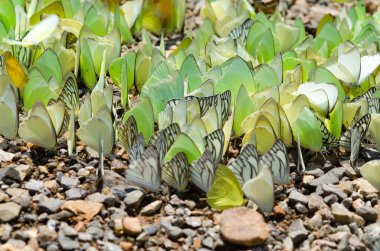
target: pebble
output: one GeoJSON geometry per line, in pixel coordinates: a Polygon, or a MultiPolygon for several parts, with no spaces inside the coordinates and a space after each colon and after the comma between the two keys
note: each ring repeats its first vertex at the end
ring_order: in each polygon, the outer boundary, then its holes
{"type": "Polygon", "coordinates": [[[206,237],[208,238],[204,238],[201,243],[202,243],[203,246],[207,248],[213,249],[214,245],[214,242],[212,238],[210,237],[206,237]]]}
{"type": "Polygon", "coordinates": [[[142,227],[143,231],[150,235],[154,235],[157,231],[157,226],[153,224],[148,224],[150,225],[145,225],[142,227]]]}
{"type": "Polygon", "coordinates": [[[340,189],[332,185],[322,184],[322,189],[325,193],[326,194],[334,194],[341,200],[346,199],[348,197],[346,193],[340,189]]]}
{"type": "Polygon", "coordinates": [[[19,204],[12,202],[8,202],[6,203],[0,204],[0,222],[8,222],[16,219],[19,215],[21,211],[21,207],[19,204]]]}
{"type": "Polygon", "coordinates": [[[133,209],[138,208],[144,197],[144,193],[140,190],[135,190],[131,192],[126,194],[126,196],[124,200],[125,205],[126,203],[127,208],[131,208],[133,209]]]}
{"type": "Polygon", "coordinates": [[[30,191],[35,192],[39,192],[43,191],[44,187],[44,182],[39,180],[35,180],[33,179],[25,183],[25,188],[29,190],[30,191]]]}
{"type": "Polygon", "coordinates": [[[305,205],[301,204],[302,203],[298,203],[295,205],[295,209],[298,210],[296,211],[303,214],[307,214],[308,212],[307,206],[306,208],[305,205]]]}
{"type": "Polygon", "coordinates": [[[294,190],[290,193],[289,198],[289,202],[292,204],[300,203],[306,205],[308,202],[308,197],[299,192],[295,190],[294,190]]]}
{"type": "Polygon", "coordinates": [[[327,206],[324,202],[323,197],[320,196],[315,193],[313,193],[309,195],[308,203],[308,207],[311,212],[314,212],[322,208],[323,207],[327,207],[327,206]]]}
{"type": "Polygon", "coordinates": [[[29,165],[21,164],[22,165],[17,165],[13,167],[10,167],[10,168],[6,174],[5,173],[6,177],[7,177],[20,182],[24,181],[27,177],[29,177],[32,172],[34,168],[33,167],[29,165]]]}
{"type": "Polygon", "coordinates": [[[63,188],[68,189],[76,187],[79,183],[79,180],[77,178],[73,178],[68,176],[62,176],[61,180],[60,178],[60,183],[63,188]]]}
{"type": "Polygon", "coordinates": [[[329,205],[331,205],[337,202],[338,202],[338,196],[334,194],[330,194],[325,197],[324,198],[324,202],[329,205]]]}
{"type": "Polygon", "coordinates": [[[292,222],[288,229],[288,236],[292,239],[294,244],[296,245],[307,238],[308,234],[308,232],[305,228],[301,219],[297,219],[292,222]]]}
{"type": "Polygon", "coordinates": [[[79,215],[83,216],[86,220],[90,220],[96,215],[100,212],[103,207],[102,203],[88,201],[80,200],[76,200],[72,201],[65,201],[62,207],[62,208],[70,211],[77,215],[79,215]]]}
{"type": "Polygon", "coordinates": [[[322,223],[323,219],[322,216],[319,214],[313,214],[315,215],[311,218],[309,220],[306,225],[308,229],[312,230],[316,230],[320,228],[321,227],[323,222],[322,223]]]}
{"type": "Polygon", "coordinates": [[[197,228],[201,226],[202,226],[202,221],[201,217],[185,217],[186,224],[191,227],[193,228],[197,228]]]}
{"type": "Polygon", "coordinates": [[[168,234],[169,238],[175,241],[179,239],[180,237],[184,236],[184,234],[181,228],[175,226],[171,226],[168,230],[168,234]]]}
{"type": "Polygon", "coordinates": [[[269,237],[269,229],[268,225],[264,222],[263,216],[254,210],[242,207],[224,210],[221,216],[220,229],[221,233],[227,242],[238,245],[247,246],[253,246],[262,245],[269,237]]]}
{"type": "Polygon", "coordinates": [[[83,232],[79,232],[81,233],[78,233],[78,238],[80,241],[87,242],[91,242],[92,240],[93,239],[91,234],[83,232]]]}
{"type": "Polygon", "coordinates": [[[140,220],[136,217],[130,217],[126,216],[128,217],[124,217],[123,222],[123,226],[124,230],[127,234],[132,236],[136,236],[142,232],[142,228],[140,220]]]}
{"type": "Polygon", "coordinates": [[[353,222],[356,222],[358,226],[363,226],[365,223],[364,219],[360,216],[352,212],[351,212],[346,208],[340,204],[339,203],[335,203],[331,205],[332,211],[332,213],[334,217],[336,222],[343,224],[349,224],[353,222]]]}
{"type": "Polygon", "coordinates": [[[362,217],[368,222],[375,222],[377,219],[377,210],[374,208],[367,206],[362,206],[357,208],[356,209],[356,214],[360,215],[362,217]]]}
{"type": "Polygon", "coordinates": [[[321,176],[313,180],[306,184],[312,187],[317,187],[318,185],[327,184],[337,184],[344,173],[345,171],[346,170],[342,167],[336,167],[338,168],[334,168],[321,176]]]}
{"type": "Polygon", "coordinates": [[[65,192],[66,200],[76,200],[85,198],[85,197],[87,193],[85,190],[78,188],[74,188],[70,189],[65,192]]]}
{"type": "Polygon", "coordinates": [[[293,251],[294,247],[292,239],[290,237],[286,237],[283,242],[283,247],[284,251],[293,251]]]}
{"type": "Polygon", "coordinates": [[[342,205],[347,208],[349,208],[347,209],[351,208],[353,201],[351,197],[349,197],[347,198],[342,201],[342,205]]]}
{"type": "Polygon", "coordinates": [[[144,207],[141,211],[141,215],[148,216],[150,216],[154,214],[158,213],[162,206],[162,201],[160,200],[158,200],[151,203],[144,207]]]}
{"type": "Polygon", "coordinates": [[[52,213],[56,213],[60,208],[63,203],[64,202],[58,199],[51,198],[47,198],[39,201],[39,211],[43,213],[44,212],[51,214],[52,213]]]}
{"type": "Polygon", "coordinates": [[[75,240],[73,240],[69,238],[62,236],[63,237],[59,237],[58,240],[59,245],[62,249],[63,250],[75,250],[79,248],[79,242],[75,240]]]}

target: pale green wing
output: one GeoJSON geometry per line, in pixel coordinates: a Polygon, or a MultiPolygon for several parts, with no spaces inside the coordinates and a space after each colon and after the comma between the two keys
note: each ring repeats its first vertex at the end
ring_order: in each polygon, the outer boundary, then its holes
{"type": "Polygon", "coordinates": [[[135,145],[137,140],[138,134],[137,124],[134,116],[132,114],[131,116],[127,118],[126,122],[122,124],[118,127],[118,137],[119,141],[124,149],[125,149],[129,152],[133,145],[135,145]]]}
{"type": "Polygon", "coordinates": [[[379,192],[380,190],[380,160],[372,160],[363,165],[360,169],[360,172],[364,178],[368,180],[370,184],[372,184],[379,192]]]}
{"type": "Polygon", "coordinates": [[[27,141],[39,146],[52,150],[55,148],[57,142],[55,129],[51,120],[48,112],[45,106],[41,102],[37,101],[34,105],[29,115],[20,125],[18,132],[20,137],[27,141]]]}
{"type": "Polygon", "coordinates": [[[357,161],[361,144],[369,127],[371,120],[371,114],[367,114],[361,118],[351,129],[351,145],[350,160],[351,164],[355,169],[356,167],[357,161]]]}
{"type": "Polygon", "coordinates": [[[243,187],[243,191],[245,196],[259,206],[260,209],[265,212],[269,212],[273,209],[275,199],[274,196],[274,186],[271,171],[269,167],[262,163],[260,163],[260,171],[258,175],[254,178],[246,182],[243,187]]]}
{"type": "Polygon", "coordinates": [[[16,96],[11,86],[5,83],[4,85],[0,84],[1,89],[0,90],[1,95],[0,96],[0,113],[2,117],[0,121],[0,134],[7,138],[12,139],[16,137],[18,128],[18,123],[19,123],[18,119],[17,102],[16,96]]]}
{"type": "Polygon", "coordinates": [[[238,181],[233,173],[229,168],[224,165],[220,165],[216,171],[215,178],[207,194],[207,201],[210,206],[215,209],[222,210],[234,207],[240,206],[244,203],[243,194],[241,187],[238,181]]]}
{"type": "Polygon", "coordinates": [[[99,139],[101,135],[103,139],[104,151],[104,155],[109,155],[112,151],[114,140],[113,124],[110,112],[107,106],[102,106],[95,115],[81,125],[78,131],[78,136],[86,145],[95,150],[99,153],[99,139]]]}
{"type": "Polygon", "coordinates": [[[55,129],[56,136],[57,134],[58,136],[60,132],[64,121],[65,113],[65,106],[63,103],[59,102],[57,103],[46,107],[52,122],[55,129]]]}

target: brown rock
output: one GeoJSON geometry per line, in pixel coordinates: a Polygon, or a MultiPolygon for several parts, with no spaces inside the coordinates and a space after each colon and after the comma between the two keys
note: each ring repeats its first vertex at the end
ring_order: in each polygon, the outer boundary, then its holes
{"type": "Polygon", "coordinates": [[[70,211],[77,215],[82,215],[85,220],[89,221],[100,212],[103,206],[103,204],[98,202],[87,201],[81,200],[75,200],[71,201],[65,201],[61,209],[65,209],[70,211]]]}
{"type": "Polygon", "coordinates": [[[162,201],[160,200],[158,200],[151,203],[144,207],[141,211],[141,215],[148,216],[158,213],[162,206],[162,201]]]}
{"type": "Polygon", "coordinates": [[[123,251],[128,251],[133,250],[133,244],[131,242],[123,241],[121,243],[120,241],[120,246],[123,251]]]}
{"type": "Polygon", "coordinates": [[[222,234],[226,241],[236,245],[247,246],[255,246],[263,244],[267,240],[269,236],[269,228],[261,214],[254,210],[243,207],[238,207],[240,208],[235,208],[226,210],[222,213],[220,225],[222,234]]]}
{"type": "Polygon", "coordinates": [[[124,217],[123,222],[123,227],[125,232],[130,235],[135,236],[141,233],[142,232],[142,228],[140,220],[136,217],[130,217],[126,216],[128,217],[124,217]]]}
{"type": "Polygon", "coordinates": [[[346,208],[338,203],[334,203],[331,207],[332,209],[332,213],[334,217],[336,222],[343,224],[349,224],[353,222],[356,222],[358,226],[362,226],[365,225],[365,220],[360,216],[352,212],[351,212],[346,208]]]}
{"type": "Polygon", "coordinates": [[[376,193],[378,192],[375,187],[372,186],[368,181],[363,178],[360,178],[353,181],[354,186],[358,189],[358,192],[364,195],[373,194],[371,193],[376,193]]]}

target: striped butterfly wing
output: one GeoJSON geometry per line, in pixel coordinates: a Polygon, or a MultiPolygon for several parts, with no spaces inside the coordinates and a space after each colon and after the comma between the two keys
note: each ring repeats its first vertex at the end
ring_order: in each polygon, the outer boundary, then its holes
{"type": "MultiPolygon", "coordinates": [[[[24,64],[24,66],[28,68],[30,66],[31,60],[32,51],[31,48],[26,47],[19,45],[12,45],[12,54],[17,60],[19,62],[24,64]]],[[[22,36],[20,39],[20,42],[29,32],[30,31],[26,31],[22,36]]]]}
{"type": "Polygon", "coordinates": [[[369,114],[373,114],[380,113],[380,99],[378,98],[372,98],[369,102],[369,114]]]}
{"type": "Polygon", "coordinates": [[[248,144],[241,150],[240,154],[235,161],[234,161],[230,164],[228,166],[232,171],[235,175],[241,186],[243,186],[245,182],[257,176],[259,171],[258,168],[259,157],[256,149],[254,145],[250,144],[248,144]]]}
{"type": "Polygon", "coordinates": [[[228,90],[221,94],[219,94],[221,103],[221,108],[222,108],[221,112],[222,118],[223,125],[228,118],[228,114],[230,106],[231,100],[231,92],[232,91],[228,90]]]}
{"type": "Polygon", "coordinates": [[[362,140],[363,140],[368,129],[371,121],[371,114],[367,114],[361,118],[351,129],[351,135],[350,146],[351,150],[350,155],[350,159],[351,165],[355,167],[356,166],[360,148],[362,140]]]}
{"type": "Polygon", "coordinates": [[[286,147],[282,141],[281,140],[277,140],[269,151],[261,157],[261,161],[266,165],[271,168],[274,182],[280,184],[284,184],[288,183],[290,170],[286,147]]]}
{"type": "Polygon", "coordinates": [[[171,160],[163,164],[162,169],[162,179],[170,186],[174,188],[178,191],[180,192],[184,192],[188,184],[189,178],[189,168],[186,155],[184,153],[180,152],[181,153],[176,154],[171,160]]]}
{"type": "Polygon", "coordinates": [[[65,115],[63,124],[62,128],[67,128],[68,124],[69,124],[70,116],[71,112],[74,111],[78,110],[79,104],[79,93],[76,79],[73,73],[71,72],[65,76],[64,83],[65,83],[63,88],[58,98],[57,99],[58,102],[61,102],[65,104],[65,115]]]}
{"type": "Polygon", "coordinates": [[[211,152],[213,157],[214,162],[214,166],[218,165],[222,157],[223,150],[224,144],[224,133],[222,129],[218,129],[213,132],[209,134],[204,137],[206,143],[205,145],[207,150],[211,152]]]}
{"type": "Polygon", "coordinates": [[[229,35],[228,36],[233,39],[238,40],[236,39],[240,39],[244,42],[242,43],[245,44],[248,36],[249,31],[254,22],[253,21],[251,18],[248,18],[239,26],[230,31],[229,35]]]}
{"type": "Polygon", "coordinates": [[[203,191],[207,193],[209,190],[211,186],[214,179],[215,169],[213,157],[212,153],[207,149],[206,149],[199,159],[193,162],[190,168],[190,176],[193,184],[203,191]]]}
{"type": "Polygon", "coordinates": [[[136,140],[135,144],[131,147],[129,152],[128,152],[130,160],[132,161],[141,158],[141,157],[145,150],[144,143],[144,139],[142,133],[139,133],[136,139],[136,140]]]}
{"type": "Polygon", "coordinates": [[[324,146],[330,148],[335,147],[339,145],[339,141],[327,128],[322,120],[317,116],[314,117],[316,117],[319,124],[322,135],[322,142],[324,146]]]}
{"type": "Polygon", "coordinates": [[[128,117],[125,123],[123,124],[118,127],[118,135],[119,141],[124,149],[125,149],[129,152],[130,152],[131,148],[136,144],[138,136],[138,132],[137,123],[134,116],[132,115],[133,116],[128,117]]]}
{"type": "Polygon", "coordinates": [[[375,88],[377,87],[371,87],[369,90],[362,95],[356,97],[349,102],[352,103],[357,101],[361,99],[361,98],[365,98],[368,102],[369,101],[373,98],[373,96],[377,89],[375,88]]]}
{"type": "Polygon", "coordinates": [[[154,146],[150,145],[147,148],[141,156],[141,157],[131,162],[126,172],[126,177],[128,181],[144,189],[154,192],[158,192],[160,188],[161,178],[161,168],[159,162],[159,154],[157,150],[154,146]]]}
{"type": "Polygon", "coordinates": [[[200,116],[203,117],[204,115],[208,110],[211,106],[215,106],[217,104],[218,100],[217,94],[213,96],[203,97],[197,97],[200,106],[201,114],[200,116]]]}
{"type": "Polygon", "coordinates": [[[153,134],[150,139],[148,143],[148,144],[155,145],[159,153],[159,157],[160,163],[161,165],[163,161],[167,152],[173,143],[180,132],[180,128],[178,124],[177,123],[173,123],[164,129],[153,134]]]}

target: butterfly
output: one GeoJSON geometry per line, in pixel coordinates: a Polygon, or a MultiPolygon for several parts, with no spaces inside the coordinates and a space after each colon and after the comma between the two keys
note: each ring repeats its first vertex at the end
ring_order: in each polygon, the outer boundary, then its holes
{"type": "Polygon", "coordinates": [[[176,138],[180,132],[180,128],[178,124],[177,123],[173,123],[164,129],[153,134],[150,139],[148,143],[149,144],[154,145],[156,146],[160,156],[160,163],[162,163],[168,150],[174,142],[176,138]]]}
{"type": "Polygon", "coordinates": [[[110,111],[106,105],[103,105],[92,117],[85,121],[81,124],[77,134],[78,136],[86,145],[95,150],[99,153],[99,139],[101,135],[103,138],[104,154],[108,155],[112,152],[114,141],[114,136],[112,119],[110,111]]]}
{"type": "Polygon", "coordinates": [[[161,178],[161,167],[159,163],[159,154],[155,146],[149,144],[147,148],[143,153],[140,158],[132,161],[129,166],[126,172],[126,176],[127,180],[136,185],[144,189],[154,192],[158,192],[160,188],[161,178]]]}
{"type": "Polygon", "coordinates": [[[262,162],[272,170],[273,177],[273,181],[276,183],[280,184],[284,184],[288,183],[289,179],[289,174],[290,170],[289,163],[287,155],[287,151],[285,146],[284,144],[281,140],[277,140],[269,151],[260,158],[260,162],[262,162]]]}
{"type": "Polygon", "coordinates": [[[228,36],[233,39],[238,40],[236,39],[241,39],[243,42],[244,45],[246,41],[248,36],[249,31],[254,22],[251,18],[248,18],[239,26],[230,31],[229,35],[228,36]]]}
{"type": "Polygon", "coordinates": [[[247,181],[242,188],[245,196],[259,206],[262,211],[267,212],[271,211],[274,205],[275,198],[274,197],[274,187],[272,175],[271,168],[263,162],[259,162],[259,168],[260,170],[257,176],[247,181]]]}
{"type": "Polygon", "coordinates": [[[212,208],[220,210],[228,209],[229,208],[241,206],[244,202],[242,189],[237,179],[234,174],[227,166],[223,165],[218,165],[220,166],[216,169],[215,178],[207,194],[207,202],[212,208]]]}
{"type": "Polygon", "coordinates": [[[203,152],[203,153],[200,158],[192,163],[190,167],[190,176],[193,184],[203,191],[207,193],[209,190],[213,181],[215,169],[213,156],[211,152],[207,149],[203,152]]]}
{"type": "Polygon", "coordinates": [[[364,178],[370,182],[379,192],[380,190],[380,160],[371,160],[365,164],[360,168],[360,172],[364,178]]]}
{"type": "Polygon", "coordinates": [[[63,123],[62,128],[67,128],[70,119],[70,115],[73,110],[75,115],[75,111],[79,108],[79,93],[77,84],[76,79],[73,73],[69,72],[65,77],[63,81],[64,85],[62,90],[56,101],[55,100],[51,100],[50,99],[49,104],[53,104],[57,102],[61,102],[66,105],[65,106],[65,115],[63,123]]]}
{"type": "Polygon", "coordinates": [[[368,113],[372,114],[373,113],[379,113],[380,107],[380,99],[376,97],[374,97],[374,95],[377,90],[377,88],[375,87],[371,87],[369,90],[362,95],[356,97],[349,102],[352,103],[353,103],[358,101],[363,98],[365,98],[368,103],[368,113]]]}
{"type": "MultiPolygon", "coordinates": [[[[49,114],[48,109],[38,100],[33,106],[27,118],[20,124],[18,132],[20,137],[27,141],[50,150],[54,150],[57,143],[56,130],[53,121],[63,121],[64,112],[64,108],[63,104],[57,104],[60,106],[55,106],[54,110],[49,114]],[[54,113],[56,109],[57,113],[54,113]]],[[[61,127],[58,123],[56,127],[61,127]]]]}
{"type": "Polygon", "coordinates": [[[352,126],[349,129],[345,131],[340,140],[340,146],[348,150],[350,150],[350,161],[353,166],[356,166],[356,164],[359,154],[360,146],[363,139],[369,127],[369,125],[371,121],[371,116],[370,114],[366,114],[361,118],[352,126]]]}
{"type": "Polygon", "coordinates": [[[250,144],[247,144],[241,151],[239,157],[227,166],[232,170],[232,171],[236,177],[239,182],[241,186],[243,186],[245,182],[257,176],[259,171],[258,168],[259,157],[256,149],[254,145],[250,144]]]}
{"type": "Polygon", "coordinates": [[[0,134],[7,138],[12,139],[16,137],[19,124],[18,112],[17,105],[17,98],[15,93],[10,84],[6,83],[2,81],[0,83],[0,113],[2,117],[0,120],[0,134]]]}
{"type": "Polygon", "coordinates": [[[224,133],[222,129],[218,129],[213,132],[205,136],[204,139],[206,143],[205,145],[207,150],[209,150],[212,154],[214,162],[214,166],[218,165],[222,157],[224,142],[224,133]]]}
{"type": "Polygon", "coordinates": [[[181,153],[176,154],[172,159],[162,165],[162,179],[170,186],[174,188],[178,191],[180,192],[184,192],[188,184],[189,178],[189,169],[186,156],[184,153],[180,152],[181,153]]]}
{"type": "Polygon", "coordinates": [[[322,141],[323,145],[329,148],[335,147],[339,145],[339,141],[327,128],[322,120],[316,114],[316,118],[320,128],[322,136],[322,141]]]}

